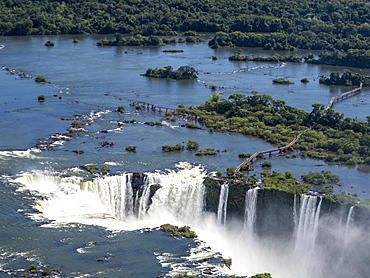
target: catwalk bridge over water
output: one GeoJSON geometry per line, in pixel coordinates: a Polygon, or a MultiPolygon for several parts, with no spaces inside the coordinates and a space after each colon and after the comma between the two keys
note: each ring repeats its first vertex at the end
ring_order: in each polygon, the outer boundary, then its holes
{"type": "MultiPolygon", "coordinates": [[[[296,136],[294,138],[290,143],[284,146],[268,150],[257,152],[252,155],[247,159],[240,164],[235,170],[235,172],[239,172],[244,164],[245,165],[246,165],[250,163],[261,154],[269,153],[271,155],[272,152],[277,152],[281,153],[286,150],[288,149],[295,144],[304,133],[313,128],[314,128],[315,124],[314,124],[296,136]]],[[[333,106],[335,101],[339,101],[354,95],[358,93],[362,90],[363,83],[361,83],[359,87],[341,94],[333,97],[330,101],[328,105],[325,110],[325,112],[329,109],[332,109],[333,106]]]]}
{"type": "Polygon", "coordinates": [[[153,111],[164,112],[175,112],[176,110],[176,109],[164,107],[155,106],[154,104],[149,103],[140,101],[136,101],[131,104],[131,106],[137,106],[153,110],[153,111]]]}

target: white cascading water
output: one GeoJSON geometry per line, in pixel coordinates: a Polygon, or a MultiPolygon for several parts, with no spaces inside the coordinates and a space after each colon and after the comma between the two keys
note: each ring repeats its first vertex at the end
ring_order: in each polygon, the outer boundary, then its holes
{"type": "Polygon", "coordinates": [[[134,202],[137,213],[137,217],[139,220],[149,220],[149,222],[157,221],[159,225],[161,221],[171,221],[176,224],[178,222],[198,219],[202,212],[204,191],[203,180],[205,174],[203,169],[199,167],[192,167],[188,166],[178,171],[169,170],[166,172],[146,173],[146,177],[142,186],[142,195],[139,199],[137,196],[133,200],[133,193],[131,185],[131,178],[132,174],[125,174],[118,176],[110,176],[93,180],[82,184],[81,189],[88,191],[93,192],[99,196],[102,202],[117,219],[127,222],[135,223],[135,225],[140,225],[134,215],[134,202]],[[156,192],[150,201],[150,187],[155,184],[159,184],[160,188],[156,192]]]}
{"type": "MultiPolygon", "coordinates": [[[[203,205],[204,199],[205,188],[203,184],[203,180],[206,175],[206,173],[204,169],[200,167],[193,167],[186,163],[179,165],[184,168],[179,171],[170,170],[157,176],[158,179],[156,183],[160,184],[160,188],[155,193],[151,200],[152,202],[147,212],[146,219],[154,219],[160,222],[166,221],[167,224],[171,219],[173,224],[193,223],[200,218],[203,212],[204,204],[203,205]]],[[[152,175],[150,172],[148,175],[152,175]]]]}
{"type": "Polygon", "coordinates": [[[146,177],[141,188],[142,192],[141,197],[133,192],[131,183],[132,173],[127,173],[111,176],[98,177],[93,180],[84,182],[79,178],[75,177],[67,178],[62,178],[41,173],[25,175],[13,181],[24,185],[20,190],[30,190],[48,197],[37,201],[36,207],[47,218],[53,220],[53,224],[57,225],[61,223],[79,223],[100,225],[112,229],[136,229],[157,226],[166,223],[177,225],[184,224],[189,225],[200,219],[204,206],[204,197],[205,189],[203,183],[206,172],[201,166],[193,166],[188,163],[182,163],[178,165],[179,170],[169,170],[162,172],[146,173],[146,177]],[[155,184],[161,185],[154,195],[150,200],[150,187],[155,184]]]}
{"type": "Polygon", "coordinates": [[[137,215],[139,219],[142,219],[147,212],[149,208],[150,204],[150,198],[151,186],[155,184],[159,184],[160,182],[159,174],[149,174],[145,177],[144,184],[142,187],[142,195],[140,199],[136,201],[137,205],[137,215]]]}
{"type": "Polygon", "coordinates": [[[298,202],[297,195],[294,194],[293,209],[293,217],[294,227],[298,227],[299,216],[298,213],[297,209],[298,205],[297,204],[298,202]]]}
{"type": "Polygon", "coordinates": [[[296,228],[296,241],[295,245],[296,249],[303,250],[307,252],[311,251],[314,247],[317,235],[320,212],[322,200],[322,197],[319,197],[319,204],[317,204],[318,197],[304,194],[301,195],[299,215],[298,224],[296,228]]]}
{"type": "MultiPolygon", "coordinates": [[[[206,173],[204,169],[198,166],[194,167],[185,163],[178,171],[170,170],[164,172],[146,173],[146,177],[141,188],[142,194],[134,196],[131,187],[132,174],[101,177],[89,182],[82,182],[78,177],[64,178],[42,175],[31,175],[20,178],[16,182],[24,184],[24,189],[31,191],[36,196],[41,195],[46,197],[36,197],[36,207],[47,219],[51,220],[48,225],[63,225],[67,223],[79,223],[91,225],[98,225],[114,230],[128,230],[155,227],[167,223],[175,225],[189,225],[197,234],[199,239],[204,241],[213,251],[220,252],[226,258],[232,258],[231,274],[252,276],[257,273],[270,272],[274,278],[301,277],[299,278],[329,277],[321,274],[326,269],[325,258],[325,250],[314,244],[317,236],[321,204],[321,197],[302,195],[300,201],[296,199],[294,211],[296,217],[296,226],[294,244],[273,239],[259,238],[250,233],[245,233],[245,223],[255,223],[255,216],[258,188],[246,192],[246,209],[248,215],[240,225],[219,225],[214,213],[203,212],[205,188],[203,182],[206,173]],[[156,184],[161,185],[150,199],[150,187],[156,184]]],[[[349,238],[351,219],[354,209],[350,209],[347,220],[349,238]]],[[[222,220],[226,215],[225,206],[221,206],[222,220]]],[[[226,188],[225,184],[223,202],[225,203],[226,188]]],[[[34,213],[35,217],[40,217],[41,213],[34,213]]]]}
{"type": "Polygon", "coordinates": [[[225,184],[222,184],[220,192],[218,208],[217,213],[217,222],[220,224],[226,224],[227,208],[228,195],[229,191],[229,187],[227,182],[223,183],[225,184]]]}
{"type": "Polygon", "coordinates": [[[344,245],[348,244],[347,243],[347,240],[349,229],[352,219],[354,211],[354,206],[351,206],[349,210],[346,222],[344,237],[344,245]]]}
{"type": "Polygon", "coordinates": [[[133,216],[134,201],[133,203],[133,192],[131,184],[132,174],[121,174],[123,175],[110,176],[94,179],[96,180],[81,183],[81,190],[92,192],[99,196],[101,201],[108,209],[111,214],[118,219],[122,221],[126,221],[133,216]]]}
{"type": "Polygon", "coordinates": [[[244,225],[244,228],[247,232],[252,233],[254,232],[255,222],[256,222],[257,206],[257,200],[259,187],[255,187],[257,188],[250,189],[246,192],[245,201],[244,225]]]}
{"type": "Polygon", "coordinates": [[[348,213],[346,221],[346,225],[344,231],[343,238],[343,242],[340,259],[338,260],[337,269],[336,267],[337,271],[340,267],[344,258],[346,248],[349,243],[348,234],[353,215],[354,210],[354,206],[351,206],[348,213]]]}

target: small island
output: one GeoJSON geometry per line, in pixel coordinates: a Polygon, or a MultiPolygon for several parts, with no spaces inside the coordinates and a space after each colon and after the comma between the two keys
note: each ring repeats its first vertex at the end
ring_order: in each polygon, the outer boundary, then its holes
{"type": "Polygon", "coordinates": [[[141,74],[141,76],[151,77],[158,78],[167,78],[179,80],[190,79],[194,79],[198,77],[197,75],[198,73],[193,67],[187,66],[182,66],[177,69],[178,70],[173,70],[172,66],[167,66],[163,68],[159,68],[151,69],[153,68],[148,68],[145,74],[141,74]]]}
{"type": "Polygon", "coordinates": [[[294,82],[288,80],[283,78],[275,78],[277,79],[273,79],[273,84],[287,85],[294,84],[294,82]]]}

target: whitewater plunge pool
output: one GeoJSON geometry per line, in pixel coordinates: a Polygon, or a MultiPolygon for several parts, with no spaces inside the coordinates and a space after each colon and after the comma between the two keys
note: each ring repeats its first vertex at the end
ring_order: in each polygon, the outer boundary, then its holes
{"type": "MultiPolygon", "coordinates": [[[[0,43],[6,46],[0,50],[0,63],[19,72],[44,76],[52,83],[47,85],[37,84],[31,79],[22,79],[4,70],[0,71],[1,116],[0,121],[1,213],[0,248],[1,252],[0,267],[4,271],[28,269],[31,264],[60,270],[65,277],[156,277],[162,275],[170,277],[181,271],[209,277],[224,277],[228,274],[250,275],[269,271],[274,277],[329,277],[326,270],[335,271],[337,277],[364,276],[368,269],[361,252],[355,253],[349,242],[358,247],[358,238],[363,240],[363,249],[367,246],[369,238],[355,227],[348,229],[352,213],[348,209],[343,211],[342,223],[335,223],[337,229],[325,231],[329,239],[339,239],[331,248],[323,249],[314,244],[300,245],[294,240],[288,244],[273,239],[261,241],[250,230],[251,222],[226,220],[227,210],[220,208],[224,216],[204,212],[204,189],[199,180],[208,172],[234,167],[240,163],[238,152],[250,153],[271,148],[270,144],[251,137],[180,128],[181,122],[168,122],[158,113],[146,110],[136,110],[128,105],[135,101],[143,101],[164,107],[175,108],[180,104],[195,105],[207,100],[212,91],[203,84],[213,84],[222,87],[223,98],[235,93],[251,94],[252,89],[284,101],[289,105],[309,111],[313,103],[327,103],[331,97],[347,89],[340,87],[332,88],[318,84],[318,76],[342,68],[313,65],[254,63],[232,63],[226,58],[232,54],[232,49],[211,50],[206,44],[191,44],[177,45],[185,52],[178,54],[163,53],[164,48],[115,48],[94,46],[103,36],[79,36],[80,44],[73,44],[70,36],[53,37],[2,37],[0,43]],[[134,172],[147,172],[153,179],[150,183],[160,183],[169,185],[156,194],[151,204],[130,195],[127,176],[134,172]],[[149,68],[168,66],[177,67],[188,64],[200,71],[199,80],[189,81],[156,80],[139,76],[149,68]],[[66,132],[71,122],[63,119],[73,118],[77,114],[90,123],[83,135],[67,140],[56,140],[53,152],[35,147],[38,141],[66,132]],[[200,242],[172,238],[161,232],[143,233],[141,229],[156,227],[165,221],[180,225],[190,225],[199,235],[200,242]],[[227,150],[214,157],[196,157],[193,152],[163,153],[160,146],[187,142],[189,139],[199,142],[201,147],[227,150]],[[110,168],[113,176],[90,180],[86,172],[78,167],[87,164],[110,168]],[[285,76],[296,83],[288,87],[272,85],[271,79],[285,76]],[[221,257],[234,259],[230,270],[224,265],[221,257]],[[118,126],[116,122],[135,119],[138,123],[118,126]],[[141,124],[147,121],[162,121],[162,127],[141,124]],[[124,149],[129,145],[137,145],[137,153],[131,153],[124,149]],[[55,47],[49,49],[43,46],[47,40],[55,41],[55,47]],[[46,95],[46,101],[42,104],[37,101],[38,95],[46,95]],[[304,76],[312,82],[305,85],[298,81],[304,76]],[[116,113],[117,106],[124,106],[126,111],[122,114],[116,113]],[[178,163],[185,161],[192,164],[185,167],[177,168],[178,163]],[[102,147],[105,141],[115,143],[112,147],[102,147]],[[219,56],[217,61],[212,61],[211,55],[219,56]],[[74,150],[83,150],[84,154],[77,154],[74,150]],[[132,211],[132,215],[125,215],[125,210],[132,211]],[[141,213],[134,208],[138,203],[141,213]]],[[[334,190],[360,194],[360,198],[369,198],[368,182],[369,172],[360,169],[325,165],[318,168],[318,161],[273,157],[269,158],[273,164],[272,170],[280,172],[291,171],[297,177],[310,171],[328,170],[340,176],[343,186],[334,190]]],[[[304,237],[305,231],[323,231],[326,222],[316,217],[320,202],[301,199],[291,211],[305,217],[307,222],[296,223],[298,241],[315,241],[315,237],[304,237]],[[306,230],[302,223],[310,223],[306,230]]],[[[335,105],[334,110],[365,121],[370,105],[369,90],[365,89],[361,94],[335,105]]],[[[273,53],[252,49],[244,49],[250,54],[268,55],[273,53]]],[[[262,171],[257,164],[256,171],[262,171]]]]}

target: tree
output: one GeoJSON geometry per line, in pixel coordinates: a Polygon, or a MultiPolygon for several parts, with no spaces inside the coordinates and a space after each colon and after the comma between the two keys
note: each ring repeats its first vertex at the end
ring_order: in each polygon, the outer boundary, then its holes
{"type": "Polygon", "coordinates": [[[269,161],[265,161],[261,164],[262,166],[262,168],[271,168],[272,167],[272,163],[269,161]]]}
{"type": "Polygon", "coordinates": [[[39,102],[44,102],[46,99],[47,98],[43,95],[40,95],[37,97],[39,102]]]}
{"type": "Polygon", "coordinates": [[[123,35],[118,33],[115,34],[115,39],[118,44],[120,41],[122,41],[123,37],[123,35]]]}
{"type": "Polygon", "coordinates": [[[45,46],[50,47],[54,46],[54,42],[53,42],[49,40],[45,43],[45,46]]]}
{"type": "Polygon", "coordinates": [[[219,95],[221,94],[215,93],[213,95],[212,93],[209,97],[212,102],[218,102],[219,101],[221,96],[219,95]]]}
{"type": "Polygon", "coordinates": [[[235,173],[235,168],[234,167],[230,167],[226,169],[226,172],[227,176],[233,176],[235,173]]]}
{"type": "Polygon", "coordinates": [[[136,153],[137,146],[133,146],[131,145],[126,147],[126,151],[132,152],[136,153]]]}
{"type": "Polygon", "coordinates": [[[236,105],[240,105],[244,103],[246,100],[247,99],[245,95],[243,94],[232,94],[229,96],[229,100],[230,100],[236,104],[236,105]]]}
{"type": "Polygon", "coordinates": [[[41,76],[36,76],[35,78],[35,82],[40,83],[48,83],[47,79],[45,78],[47,77],[41,76]]]}
{"type": "Polygon", "coordinates": [[[195,141],[191,140],[188,140],[187,149],[188,150],[197,150],[199,147],[199,143],[195,141]]]}
{"type": "Polygon", "coordinates": [[[177,79],[193,79],[199,77],[197,76],[198,72],[192,67],[188,66],[183,66],[179,67],[175,74],[178,78],[174,78],[177,79]]]}

